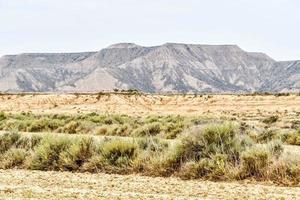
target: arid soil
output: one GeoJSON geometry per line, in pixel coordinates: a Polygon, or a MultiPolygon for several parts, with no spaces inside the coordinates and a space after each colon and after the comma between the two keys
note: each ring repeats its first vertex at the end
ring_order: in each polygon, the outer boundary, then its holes
{"type": "Polygon", "coordinates": [[[195,115],[209,112],[226,114],[227,112],[242,113],[249,112],[253,114],[256,112],[266,113],[277,112],[281,114],[288,112],[298,115],[300,114],[300,95],[281,96],[265,95],[267,96],[219,95],[149,95],[145,94],[139,95],[112,94],[104,94],[100,95],[96,94],[83,95],[75,94],[59,94],[13,95],[1,95],[0,98],[1,103],[0,110],[15,112],[22,111],[43,112],[75,112],[79,111],[84,112],[94,112],[92,111],[113,113],[136,114],[140,113],[149,114],[174,114],[195,115]]]}
{"type": "Polygon", "coordinates": [[[162,115],[175,114],[195,116],[206,116],[216,118],[223,118],[244,121],[251,125],[255,126],[264,119],[274,115],[278,116],[278,122],[273,126],[282,129],[289,128],[295,125],[300,125],[300,95],[294,95],[284,96],[262,95],[249,96],[241,95],[152,95],[148,94],[134,95],[108,93],[110,94],[87,94],[83,95],[77,94],[38,94],[0,95],[0,111],[9,112],[22,112],[45,113],[80,113],[95,112],[105,114],[151,115],[162,115]]]}
{"type": "MultiPolygon", "coordinates": [[[[175,178],[154,178],[135,175],[118,175],[59,172],[49,172],[18,170],[0,170],[0,199],[300,199],[300,187],[281,187],[264,183],[213,182],[197,180],[191,181],[186,181],[175,178]]],[[[270,96],[206,95],[157,95],[91,94],[86,95],[72,94],[29,94],[27,95],[0,95],[0,110],[8,113],[31,112],[39,114],[46,113],[66,113],[70,114],[95,112],[105,114],[152,115],[161,115],[178,114],[188,116],[206,116],[216,118],[222,118],[242,121],[252,125],[266,126],[261,120],[274,115],[278,116],[278,121],[271,126],[283,129],[300,124],[300,95],[280,96],[270,96]]],[[[287,146],[285,151],[298,153],[298,149],[287,146]]]]}
{"type": "Polygon", "coordinates": [[[295,187],[287,188],[268,185],[261,185],[249,183],[240,183],[234,182],[230,183],[201,181],[185,181],[175,178],[154,178],[135,175],[119,175],[97,174],[58,172],[24,171],[23,170],[0,170],[0,199],[297,199],[300,195],[300,187],[295,187]]]}

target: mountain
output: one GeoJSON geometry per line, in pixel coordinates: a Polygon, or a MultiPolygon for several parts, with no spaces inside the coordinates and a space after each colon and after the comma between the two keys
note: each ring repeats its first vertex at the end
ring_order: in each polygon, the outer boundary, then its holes
{"type": "Polygon", "coordinates": [[[112,45],[97,52],[71,53],[29,53],[4,56],[0,58],[0,92],[86,92],[109,91],[116,88],[123,89],[135,89],[147,92],[207,92],[222,93],[226,92],[233,93],[261,91],[270,92],[300,92],[300,61],[290,61],[278,62],[263,53],[247,52],[235,45],[204,45],[169,43],[159,46],[145,47],[130,43],[120,43],[112,45]]]}

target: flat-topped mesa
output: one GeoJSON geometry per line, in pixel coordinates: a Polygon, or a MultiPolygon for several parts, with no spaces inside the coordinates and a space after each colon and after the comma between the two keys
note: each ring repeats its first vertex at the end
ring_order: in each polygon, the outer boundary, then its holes
{"type": "Polygon", "coordinates": [[[134,43],[116,43],[118,44],[114,44],[107,47],[107,49],[114,49],[129,48],[137,48],[141,47],[141,46],[134,43]]]}
{"type": "Polygon", "coordinates": [[[217,44],[215,45],[205,44],[193,44],[177,43],[166,43],[161,46],[172,46],[176,47],[181,46],[189,46],[200,47],[207,48],[218,49],[220,48],[227,49],[225,48],[230,49],[234,49],[238,50],[243,51],[238,45],[232,44],[219,44],[221,45],[217,44]]]}
{"type": "Polygon", "coordinates": [[[26,91],[47,92],[51,91],[64,92],[98,92],[103,90],[124,89],[132,88],[146,92],[185,92],[226,93],[235,93],[259,91],[274,92],[300,91],[300,61],[277,62],[265,54],[245,51],[236,45],[228,44],[214,45],[200,44],[167,43],[156,46],[140,46],[133,43],[118,43],[96,52],[45,54],[41,53],[25,54],[6,56],[0,58],[0,91],[10,91],[19,92],[26,91]]]}

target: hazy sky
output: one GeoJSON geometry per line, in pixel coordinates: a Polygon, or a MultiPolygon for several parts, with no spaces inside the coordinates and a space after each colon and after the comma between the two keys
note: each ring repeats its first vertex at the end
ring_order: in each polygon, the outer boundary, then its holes
{"type": "Polygon", "coordinates": [[[58,52],[91,51],[99,50],[111,44],[121,42],[132,42],[142,45],[158,45],[168,42],[195,43],[200,44],[236,44],[248,51],[261,51],[266,53],[277,60],[283,60],[300,59],[300,0],[295,0],[0,0],[0,55],[27,52],[58,52]]]}

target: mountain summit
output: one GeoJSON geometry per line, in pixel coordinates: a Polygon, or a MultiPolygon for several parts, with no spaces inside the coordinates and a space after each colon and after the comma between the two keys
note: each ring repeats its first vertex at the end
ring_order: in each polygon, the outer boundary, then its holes
{"type": "Polygon", "coordinates": [[[146,47],[140,46],[133,43],[118,43],[96,52],[72,53],[32,53],[4,56],[0,58],[0,91],[6,92],[95,92],[104,90],[123,89],[136,89],[146,92],[207,92],[222,93],[227,92],[234,93],[259,91],[278,92],[291,92],[300,91],[300,61],[292,61],[278,62],[263,53],[246,52],[236,45],[206,45],[167,43],[160,46],[146,47]]]}

